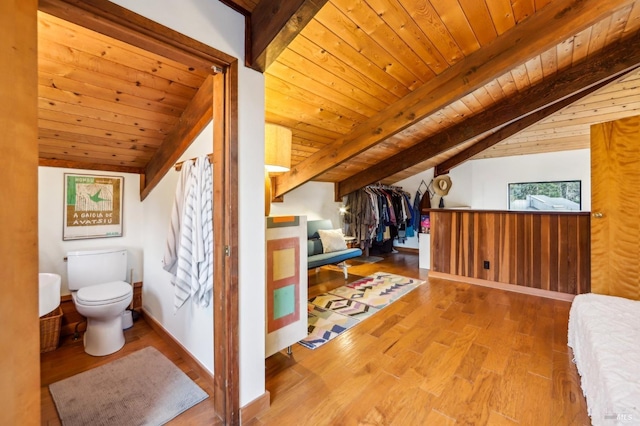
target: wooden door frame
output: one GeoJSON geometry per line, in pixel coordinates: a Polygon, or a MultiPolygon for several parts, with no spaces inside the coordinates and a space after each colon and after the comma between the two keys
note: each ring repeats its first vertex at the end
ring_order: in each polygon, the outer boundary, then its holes
{"type": "Polygon", "coordinates": [[[213,210],[214,252],[214,302],[214,402],[217,411],[226,424],[240,424],[239,375],[239,310],[238,287],[238,206],[237,138],[238,96],[238,61],[230,63],[223,74],[217,74],[214,78],[213,93],[214,149],[214,179],[213,210]]]}
{"type": "Polygon", "coordinates": [[[214,259],[214,356],[214,404],[217,414],[225,424],[240,424],[239,372],[238,236],[238,71],[238,60],[233,57],[106,0],[40,0],[38,7],[41,11],[148,51],[180,62],[188,58],[190,62],[209,68],[214,76],[212,100],[213,104],[214,135],[213,140],[214,164],[213,225],[215,242],[214,259]]]}
{"type": "Polygon", "coordinates": [[[0,107],[0,126],[3,132],[2,152],[3,164],[0,175],[3,184],[0,211],[0,255],[3,260],[0,275],[2,280],[3,296],[0,302],[0,319],[2,323],[2,347],[0,354],[0,417],[2,424],[39,425],[41,416],[39,316],[38,311],[38,210],[37,71],[36,67],[37,23],[35,17],[36,1],[7,1],[0,4],[1,35],[0,40],[0,67],[3,76],[0,87],[4,102],[0,107]]]}

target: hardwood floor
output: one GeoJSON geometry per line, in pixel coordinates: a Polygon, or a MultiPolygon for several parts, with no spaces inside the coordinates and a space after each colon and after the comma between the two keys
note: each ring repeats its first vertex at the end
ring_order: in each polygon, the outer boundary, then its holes
{"type": "MultiPolygon", "coordinates": [[[[292,357],[280,352],[267,359],[267,388],[271,396],[271,409],[252,421],[251,425],[496,425],[590,425],[571,351],[566,344],[569,303],[443,280],[428,279],[425,270],[419,270],[415,254],[398,253],[387,255],[385,260],[372,264],[354,264],[349,271],[349,281],[380,271],[429,280],[425,284],[320,348],[311,350],[295,344],[292,357]]],[[[324,268],[317,274],[309,273],[310,297],[344,284],[341,273],[324,268]]]]}
{"type": "MultiPolygon", "coordinates": [[[[271,397],[271,409],[249,422],[249,426],[272,425],[492,425],[590,425],[571,351],[566,344],[569,303],[443,280],[428,279],[427,271],[418,269],[418,257],[412,253],[387,254],[382,262],[370,264],[354,262],[349,271],[349,282],[379,271],[425,279],[426,283],[383,310],[316,350],[310,350],[295,344],[291,358],[284,351],[266,359],[266,385],[271,397]]],[[[147,346],[154,346],[173,361],[211,395],[213,391],[144,321],[140,320],[126,333],[127,343],[122,351],[110,356],[97,358],[86,355],[80,342],[65,342],[60,348],[41,356],[42,410],[42,425],[60,425],[48,388],[50,383],[103,364],[147,346]]],[[[341,270],[325,267],[318,273],[309,270],[309,295],[313,296],[345,284],[341,270]]],[[[218,425],[213,414],[213,399],[211,397],[171,421],[172,425],[218,425]]]]}
{"type": "Polygon", "coordinates": [[[54,403],[48,389],[48,385],[52,383],[104,364],[127,355],[145,347],[153,346],[174,363],[209,394],[208,398],[172,420],[168,425],[222,425],[214,414],[213,391],[212,384],[204,381],[200,377],[143,319],[138,319],[132,328],[125,330],[126,343],[123,349],[116,353],[105,357],[93,357],[85,353],[81,340],[73,341],[69,338],[63,341],[60,347],[54,351],[41,354],[41,425],[61,425],[54,403]]]}

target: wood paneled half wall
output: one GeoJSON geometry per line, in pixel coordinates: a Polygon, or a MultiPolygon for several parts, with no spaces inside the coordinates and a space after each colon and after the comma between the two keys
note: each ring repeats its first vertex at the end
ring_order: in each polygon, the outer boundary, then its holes
{"type": "Polygon", "coordinates": [[[565,212],[523,212],[433,209],[430,213],[431,225],[431,271],[439,273],[575,295],[590,292],[590,217],[588,212],[569,213],[565,212]]]}

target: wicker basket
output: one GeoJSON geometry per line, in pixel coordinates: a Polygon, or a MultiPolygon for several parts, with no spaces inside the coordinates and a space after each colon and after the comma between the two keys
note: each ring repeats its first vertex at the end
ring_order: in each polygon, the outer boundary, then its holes
{"type": "Polygon", "coordinates": [[[40,352],[42,353],[54,350],[58,347],[60,335],[61,323],[63,313],[61,308],[59,306],[57,309],[46,315],[40,318],[40,352]]]}

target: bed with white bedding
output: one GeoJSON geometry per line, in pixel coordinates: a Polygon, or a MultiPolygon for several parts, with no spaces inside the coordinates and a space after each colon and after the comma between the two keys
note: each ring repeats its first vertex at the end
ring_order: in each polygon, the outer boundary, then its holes
{"type": "Polygon", "coordinates": [[[581,378],[581,386],[587,401],[588,409],[593,425],[640,425],[640,302],[622,298],[589,293],[576,296],[571,306],[568,330],[568,344],[573,350],[574,360],[581,378]]]}

